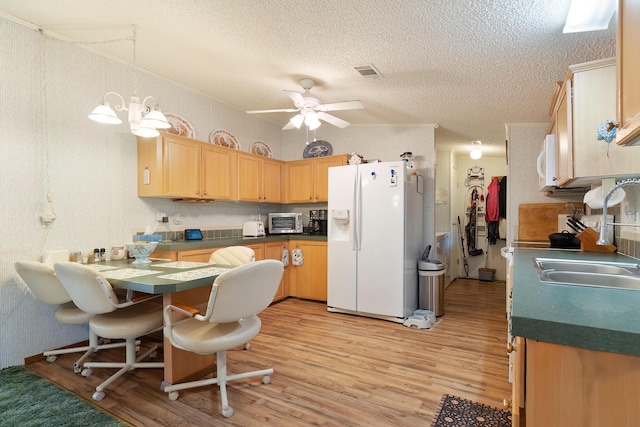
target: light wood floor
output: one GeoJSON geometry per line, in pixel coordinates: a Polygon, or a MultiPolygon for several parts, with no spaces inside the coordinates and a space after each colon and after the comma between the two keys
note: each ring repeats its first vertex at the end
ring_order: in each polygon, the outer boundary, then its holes
{"type": "MultiPolygon", "coordinates": [[[[276,369],[269,384],[263,384],[258,377],[230,383],[228,390],[230,405],[236,411],[231,418],[222,418],[217,386],[182,391],[178,400],[170,401],[160,389],[162,370],[144,369],[130,372],[107,389],[105,399],[99,402],[91,401],[92,389],[114,370],[94,368],[94,374],[88,378],[73,374],[72,367],[77,355],[60,356],[54,364],[41,360],[27,367],[135,426],[310,426],[429,426],[443,394],[447,393],[501,408],[503,399],[510,396],[506,350],[505,282],[484,282],[458,278],[445,292],[445,314],[433,330],[421,330],[386,321],[326,312],[326,304],[291,298],[273,305],[260,315],[263,322],[261,333],[252,341],[250,351],[236,350],[228,352],[229,373],[271,367],[276,369]]],[[[95,358],[120,360],[125,357],[121,349],[97,354],[95,358]]]]}

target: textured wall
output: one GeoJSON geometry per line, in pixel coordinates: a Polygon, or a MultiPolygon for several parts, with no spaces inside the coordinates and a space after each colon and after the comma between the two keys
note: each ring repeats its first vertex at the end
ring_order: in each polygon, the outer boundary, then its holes
{"type": "MultiPolygon", "coordinates": [[[[47,349],[62,346],[86,339],[86,327],[61,326],[53,319],[53,309],[36,301],[16,274],[12,263],[23,259],[39,260],[43,250],[62,249],[87,251],[129,241],[133,231],[155,224],[155,212],[181,213],[181,227],[240,227],[243,221],[270,211],[290,210],[289,206],[223,202],[208,204],[183,204],[161,199],[141,199],[137,197],[136,142],[126,123],[115,126],[100,125],[87,119],[87,115],[108,91],[117,91],[126,98],[132,95],[134,74],[130,67],[101,57],[68,43],[43,37],[37,32],[0,17],[0,211],[0,368],[23,363],[23,359],[47,349]],[[51,228],[43,228],[39,220],[40,214],[49,213],[54,208],[57,219],[51,228]],[[47,194],[52,195],[52,207],[47,203],[47,194]]],[[[208,141],[209,133],[215,129],[225,129],[235,133],[245,151],[254,140],[263,140],[271,146],[275,157],[287,160],[302,158],[303,147],[293,135],[255,116],[238,111],[166,80],[137,72],[138,96],[154,95],[164,111],[182,115],[195,127],[197,140],[208,141]]],[[[321,128],[334,145],[335,153],[361,152],[370,158],[395,159],[407,149],[421,155],[427,178],[427,189],[433,186],[434,146],[433,126],[351,127],[341,131],[326,125],[321,128]]],[[[290,208],[308,213],[309,206],[301,205],[290,208]]],[[[433,232],[433,215],[424,217],[433,232]]]]}
{"type": "MultiPolygon", "coordinates": [[[[155,212],[181,213],[182,226],[238,226],[262,210],[277,209],[272,205],[217,203],[201,205],[175,203],[167,200],[137,198],[136,141],[126,124],[111,126],[100,125],[87,119],[87,115],[107,91],[116,91],[128,98],[133,93],[133,72],[130,67],[107,60],[71,44],[43,37],[37,32],[0,18],[0,199],[2,204],[0,230],[0,368],[22,363],[24,358],[50,348],[65,345],[86,339],[86,327],[61,326],[53,318],[53,309],[36,301],[13,270],[13,262],[25,259],[38,260],[43,250],[62,249],[87,251],[131,240],[132,230],[155,224],[155,212]],[[58,220],[49,228],[43,228],[39,220],[41,214],[50,212],[53,207],[58,220]],[[52,207],[47,204],[47,194],[52,195],[52,207]]],[[[181,114],[195,126],[198,139],[207,141],[210,131],[220,128],[231,130],[239,139],[245,151],[255,139],[267,140],[276,156],[280,156],[280,128],[258,118],[236,111],[178,85],[138,72],[138,95],[155,95],[165,111],[181,114]]]]}

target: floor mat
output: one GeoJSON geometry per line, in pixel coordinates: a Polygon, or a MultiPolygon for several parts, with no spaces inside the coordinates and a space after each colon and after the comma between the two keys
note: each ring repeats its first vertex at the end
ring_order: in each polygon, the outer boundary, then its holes
{"type": "Polygon", "coordinates": [[[444,394],[440,404],[439,412],[432,422],[431,427],[512,427],[511,413],[500,409],[458,397],[444,394]]]}

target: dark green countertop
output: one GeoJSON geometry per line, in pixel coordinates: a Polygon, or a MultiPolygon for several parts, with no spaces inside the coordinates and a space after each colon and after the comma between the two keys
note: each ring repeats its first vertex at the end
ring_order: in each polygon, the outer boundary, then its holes
{"type": "Polygon", "coordinates": [[[640,356],[640,290],[614,289],[566,285],[541,282],[534,267],[532,259],[537,257],[622,262],[639,262],[620,254],[554,250],[516,248],[514,253],[512,322],[511,329],[512,335],[548,342],[590,349],[640,356]]]}
{"type": "Polygon", "coordinates": [[[157,246],[156,250],[173,251],[179,251],[196,249],[209,248],[237,245],[243,245],[261,243],[266,243],[278,241],[300,240],[321,241],[327,241],[327,236],[300,234],[287,234],[285,235],[270,235],[263,237],[244,237],[217,239],[207,239],[199,241],[188,241],[162,242],[157,246]]]}

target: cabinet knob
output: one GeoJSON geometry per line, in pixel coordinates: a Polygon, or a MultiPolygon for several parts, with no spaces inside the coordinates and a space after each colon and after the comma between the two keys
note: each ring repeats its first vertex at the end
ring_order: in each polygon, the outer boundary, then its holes
{"type": "Polygon", "coordinates": [[[196,191],[196,194],[198,195],[201,193],[198,191],[196,191]]]}
{"type": "Polygon", "coordinates": [[[202,194],[207,195],[208,193],[206,191],[202,194]]]}
{"type": "Polygon", "coordinates": [[[508,343],[507,346],[507,353],[510,353],[516,350],[515,346],[511,343],[508,343]]]}
{"type": "Polygon", "coordinates": [[[506,411],[507,410],[511,409],[511,400],[509,399],[504,399],[503,402],[503,407],[506,411]]]}

